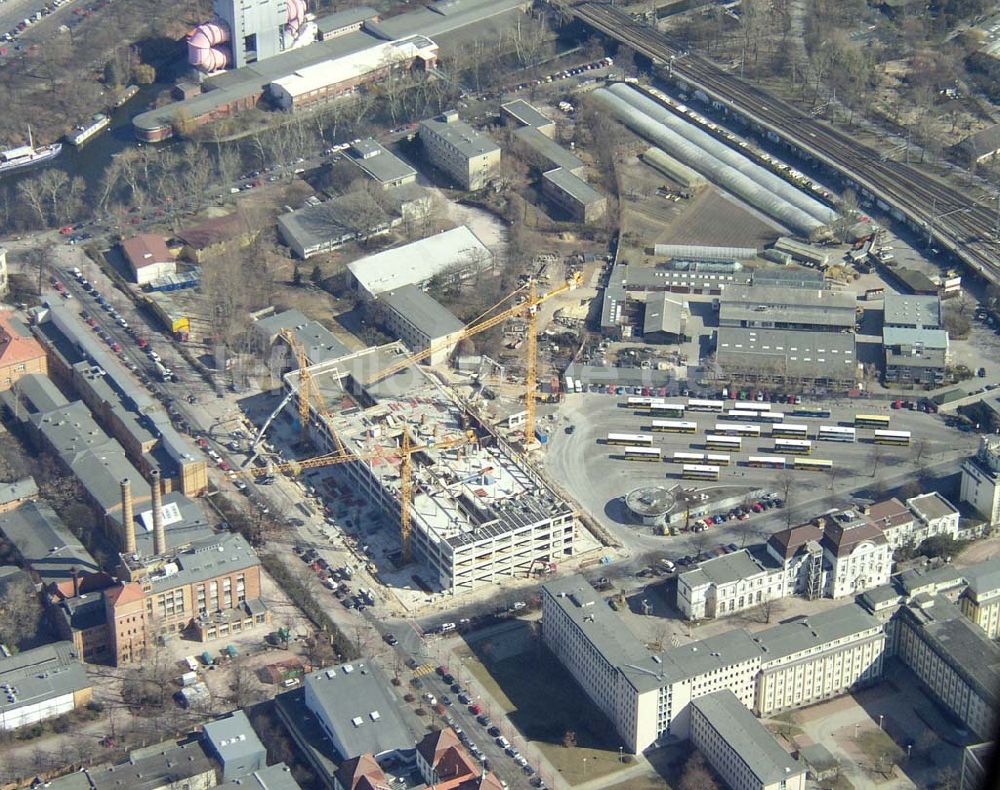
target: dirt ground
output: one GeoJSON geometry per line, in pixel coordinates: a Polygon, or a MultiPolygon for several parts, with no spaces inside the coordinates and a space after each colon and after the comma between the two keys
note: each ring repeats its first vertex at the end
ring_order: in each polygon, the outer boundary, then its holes
{"type": "Polygon", "coordinates": [[[954,562],[956,566],[963,567],[986,561],[1000,555],[1000,534],[975,541],[965,549],[955,558],[954,562]]]}

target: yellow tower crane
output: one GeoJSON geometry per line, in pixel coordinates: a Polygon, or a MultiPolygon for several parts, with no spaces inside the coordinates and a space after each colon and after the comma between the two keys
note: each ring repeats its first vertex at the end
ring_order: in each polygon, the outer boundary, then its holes
{"type": "MultiPolygon", "coordinates": [[[[402,430],[401,447],[397,449],[401,457],[400,472],[401,486],[400,509],[400,526],[403,562],[408,563],[412,558],[411,522],[413,455],[424,450],[451,448],[479,442],[475,432],[471,430],[462,435],[448,436],[423,444],[412,444],[408,429],[402,430]]],[[[341,451],[298,461],[293,461],[258,469],[242,469],[239,474],[254,476],[263,476],[277,472],[296,476],[307,470],[326,467],[354,461],[366,462],[384,458],[386,453],[384,448],[368,452],[350,453],[341,444],[341,451]]]]}
{"type": "MultiPolygon", "coordinates": [[[[537,316],[540,305],[560,294],[578,287],[582,282],[582,276],[578,272],[561,284],[539,297],[534,280],[529,282],[527,296],[524,302],[494,315],[478,319],[445,341],[431,345],[427,348],[405,357],[382,369],[367,380],[365,384],[372,384],[425,359],[437,352],[449,348],[459,340],[473,336],[515,317],[526,318],[528,325],[527,330],[525,391],[526,413],[524,432],[526,446],[537,442],[535,432],[537,385],[537,316]]],[[[521,288],[509,295],[506,299],[521,293],[525,289],[521,288]]]]}
{"type": "MultiPolygon", "coordinates": [[[[298,405],[301,430],[303,439],[308,439],[309,434],[310,410],[311,405],[315,405],[318,415],[325,416],[328,412],[328,408],[318,386],[313,379],[310,373],[310,365],[303,346],[292,329],[283,329],[280,334],[287,344],[295,357],[299,372],[298,405]]],[[[340,453],[345,452],[344,445],[336,430],[330,425],[330,432],[340,453]]]]}

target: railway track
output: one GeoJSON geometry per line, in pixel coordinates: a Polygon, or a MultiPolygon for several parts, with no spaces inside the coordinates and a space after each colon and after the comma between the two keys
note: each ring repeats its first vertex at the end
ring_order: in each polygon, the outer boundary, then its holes
{"type": "Polygon", "coordinates": [[[856,185],[862,194],[881,201],[902,214],[914,228],[926,232],[942,247],[952,252],[971,269],[991,282],[1000,283],[1000,239],[994,238],[999,219],[994,210],[975,202],[966,195],[907,164],[883,159],[878,152],[859,143],[846,134],[828,126],[788,103],[729,73],[702,57],[674,46],[666,36],[610,6],[584,2],[570,8],[572,14],[586,24],[653,60],[656,65],[668,65],[673,79],[687,82],[761,127],[772,129],[783,138],[856,185]]]}

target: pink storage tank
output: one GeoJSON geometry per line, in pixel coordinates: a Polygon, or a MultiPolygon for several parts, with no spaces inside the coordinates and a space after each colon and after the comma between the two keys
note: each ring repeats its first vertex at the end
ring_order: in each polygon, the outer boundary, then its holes
{"type": "Polygon", "coordinates": [[[230,49],[219,45],[228,42],[230,38],[228,27],[224,24],[219,22],[207,22],[196,27],[188,36],[188,58],[191,65],[204,71],[210,72],[225,68],[231,61],[230,49]]]}
{"type": "Polygon", "coordinates": [[[287,0],[287,27],[292,36],[295,36],[300,26],[304,20],[306,11],[306,4],[305,0],[287,0]]]}

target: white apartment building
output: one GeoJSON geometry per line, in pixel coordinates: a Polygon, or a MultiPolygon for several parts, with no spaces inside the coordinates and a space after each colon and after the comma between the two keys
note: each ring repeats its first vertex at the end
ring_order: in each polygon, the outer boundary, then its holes
{"type": "Polygon", "coordinates": [[[977,454],[963,463],[962,470],[960,493],[961,500],[967,503],[991,525],[1000,524],[1000,436],[982,437],[977,454]]]}
{"type": "Polygon", "coordinates": [[[699,698],[692,703],[691,739],[731,790],[805,790],[806,768],[782,748],[771,734],[729,690],[722,690],[699,698]]]}
{"type": "Polygon", "coordinates": [[[959,512],[947,499],[937,492],[932,492],[905,500],[906,504],[916,517],[911,540],[914,545],[919,545],[923,540],[938,535],[946,535],[952,538],[957,538],[959,525],[959,512]]]}
{"type": "Polygon", "coordinates": [[[882,532],[893,551],[911,543],[913,539],[915,524],[915,517],[913,513],[902,501],[894,497],[871,505],[867,512],[868,520],[879,528],[882,532]]]}
{"type": "Polygon", "coordinates": [[[753,635],[740,628],[653,655],[634,636],[581,576],[570,576],[545,584],[542,589],[543,611],[543,639],[592,700],[608,716],[627,750],[639,753],[665,733],[681,739],[690,737],[692,701],[726,689],[748,710],[783,710],[827,698],[875,679],[880,675],[884,635],[880,620],[853,603],[796,622],[783,624],[753,635]]]}
{"type": "Polygon", "coordinates": [[[490,137],[477,131],[459,119],[457,112],[449,111],[436,118],[420,122],[418,134],[426,155],[432,164],[449,175],[463,188],[470,191],[482,189],[496,173],[501,161],[501,149],[490,137]]]}
{"type": "Polygon", "coordinates": [[[794,594],[802,595],[811,600],[823,596],[828,572],[824,564],[822,547],[823,529],[813,524],[807,523],[774,533],[766,543],[766,552],[781,565],[784,575],[784,587],[788,595],[794,594]]]}
{"type": "Polygon", "coordinates": [[[701,562],[698,567],[680,574],[677,581],[677,606],[688,620],[712,619],[740,612],[788,595],[785,570],[764,551],[757,555],[746,549],[701,562]]]}

